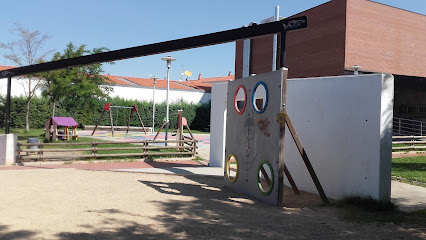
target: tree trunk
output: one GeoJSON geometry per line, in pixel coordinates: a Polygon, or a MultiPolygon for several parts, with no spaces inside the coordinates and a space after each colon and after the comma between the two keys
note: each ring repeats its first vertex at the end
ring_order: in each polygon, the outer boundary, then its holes
{"type": "Polygon", "coordinates": [[[56,116],[55,115],[55,113],[56,101],[53,101],[53,104],[52,117],[56,116]]]}
{"type": "Polygon", "coordinates": [[[29,132],[29,118],[30,106],[31,98],[27,98],[26,111],[25,126],[26,124],[26,132],[29,132]]]}

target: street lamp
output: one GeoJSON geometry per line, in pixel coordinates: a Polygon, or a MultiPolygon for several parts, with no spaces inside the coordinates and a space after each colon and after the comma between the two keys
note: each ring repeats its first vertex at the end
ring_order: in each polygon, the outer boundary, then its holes
{"type": "MultiPolygon", "coordinates": [[[[165,140],[167,141],[168,138],[169,119],[169,71],[170,73],[171,62],[176,60],[177,59],[173,58],[169,55],[164,58],[161,59],[167,62],[167,86],[166,103],[166,127],[165,140]]],[[[167,142],[166,143],[165,141],[165,146],[167,146],[167,142]]]]}
{"type": "Polygon", "coordinates": [[[154,133],[155,119],[155,95],[156,81],[158,78],[154,76],[153,79],[153,86],[154,84],[153,91],[153,113],[152,128],[152,133],[154,133]]]}
{"type": "Polygon", "coordinates": [[[356,63],[353,67],[354,71],[354,75],[358,75],[359,74],[359,70],[361,67],[357,64],[356,63]]]}

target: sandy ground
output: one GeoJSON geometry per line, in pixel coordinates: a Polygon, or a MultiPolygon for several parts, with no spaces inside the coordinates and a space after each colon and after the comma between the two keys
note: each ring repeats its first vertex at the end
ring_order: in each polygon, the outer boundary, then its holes
{"type": "Polygon", "coordinates": [[[278,208],[267,205],[223,187],[223,178],[200,176],[184,176],[157,174],[78,170],[74,169],[58,169],[50,170],[13,170],[0,172],[0,239],[279,239],[426,239],[425,229],[422,229],[389,223],[359,223],[341,219],[335,207],[278,208]]]}

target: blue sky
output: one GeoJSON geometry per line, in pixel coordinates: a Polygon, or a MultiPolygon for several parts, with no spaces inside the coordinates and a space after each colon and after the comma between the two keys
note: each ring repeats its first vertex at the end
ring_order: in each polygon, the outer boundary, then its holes
{"type": "MultiPolygon", "coordinates": [[[[86,44],[91,49],[97,47],[106,47],[113,50],[137,46],[237,28],[254,21],[258,22],[273,15],[275,6],[280,5],[280,15],[286,17],[326,2],[326,0],[287,1],[283,0],[246,0],[242,1],[228,0],[205,1],[201,0],[165,0],[161,1],[127,0],[116,1],[104,0],[40,0],[36,1],[20,0],[0,0],[2,8],[0,16],[0,42],[7,43],[14,41],[16,37],[9,32],[17,22],[32,31],[38,30],[51,36],[44,48],[62,52],[68,42],[72,41],[75,45],[86,44]]],[[[169,53],[178,60],[172,62],[171,79],[176,80],[180,78],[182,70],[190,70],[194,75],[189,79],[195,79],[200,72],[205,77],[225,76],[230,71],[234,72],[235,43],[220,45],[169,53]]],[[[119,61],[113,66],[108,65],[104,67],[106,74],[125,76],[143,77],[156,76],[162,78],[166,77],[166,63],[160,59],[168,54],[150,56],[119,61]]],[[[376,0],[382,3],[426,15],[426,0],[376,0]]],[[[14,64],[0,56],[0,65],[12,65],[14,64]]]]}

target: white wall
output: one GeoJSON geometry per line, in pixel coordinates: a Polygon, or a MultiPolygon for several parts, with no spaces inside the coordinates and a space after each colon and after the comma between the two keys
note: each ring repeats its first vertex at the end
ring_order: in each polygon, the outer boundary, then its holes
{"type": "Polygon", "coordinates": [[[222,82],[218,83],[212,83],[212,89],[211,110],[212,112],[210,122],[210,151],[209,166],[216,167],[224,167],[225,157],[225,149],[226,127],[227,101],[227,92],[228,82],[222,82]]]}
{"type": "Polygon", "coordinates": [[[0,166],[5,165],[11,165],[15,163],[16,163],[16,157],[17,139],[17,135],[13,134],[2,134],[4,135],[0,135],[0,166]]]}
{"type": "MultiPolygon", "coordinates": [[[[378,75],[366,75],[334,77],[294,79],[288,81],[287,96],[287,111],[293,123],[301,141],[308,155],[326,194],[332,198],[338,198],[344,195],[369,195],[376,199],[390,199],[391,167],[391,153],[393,105],[393,76],[377,74],[378,75]]],[[[285,144],[286,148],[285,161],[298,187],[302,190],[317,193],[316,189],[290,135],[287,130],[285,144]]]]}
{"type": "MultiPolygon", "coordinates": [[[[28,79],[26,78],[19,79],[17,78],[12,78],[11,91],[11,96],[17,96],[15,97],[21,96],[25,96],[24,91],[28,91],[27,89],[28,83],[28,79]],[[23,86],[24,84],[25,88],[23,86]]],[[[6,96],[7,92],[7,78],[0,78],[0,95],[6,96]]],[[[36,92],[36,95],[39,96],[41,95],[41,91],[39,88],[36,92]]]]}
{"type": "MultiPolygon", "coordinates": [[[[130,100],[152,101],[153,95],[153,88],[148,88],[129,86],[112,86],[113,90],[109,95],[111,97],[119,97],[130,100]]],[[[174,102],[178,101],[182,99],[187,102],[198,103],[205,103],[211,100],[211,94],[203,91],[195,90],[192,91],[188,90],[180,90],[170,89],[169,96],[169,101],[174,102]]],[[[22,79],[12,78],[11,96],[25,96],[24,92],[23,83],[26,87],[28,84],[28,79],[24,78],[22,79]]],[[[158,103],[165,102],[167,89],[158,89],[158,87],[155,91],[155,102],[158,103]]],[[[7,92],[7,78],[0,78],[0,95],[6,96],[7,92]]],[[[41,96],[41,88],[36,91],[36,96],[41,96]]]]}
{"type": "MultiPolygon", "coordinates": [[[[392,133],[393,103],[394,88],[392,75],[377,74],[373,75],[366,75],[292,79],[288,80],[287,89],[287,111],[316,173],[327,196],[336,199],[346,195],[356,195],[371,196],[376,199],[389,200],[391,183],[391,155],[392,133]]],[[[288,128],[285,137],[285,162],[299,189],[310,192],[317,193],[315,186],[294,143],[288,128]]],[[[212,108],[212,116],[221,115],[223,110],[219,108],[214,109],[213,101],[218,93],[213,91],[212,108]]],[[[214,140],[211,139],[210,155],[222,154],[220,148],[212,144],[214,140]]],[[[217,131],[221,133],[221,129],[212,130],[212,134],[217,131]]],[[[288,185],[287,178],[284,182],[288,185]]],[[[225,166],[223,160],[221,166],[225,166]]],[[[211,124],[214,124],[213,117],[211,124]]]]}
{"type": "MultiPolygon", "coordinates": [[[[126,86],[113,86],[113,91],[108,95],[111,97],[120,97],[126,99],[131,100],[152,101],[153,97],[153,88],[134,87],[126,86]]],[[[174,102],[178,101],[182,99],[187,102],[198,103],[204,103],[210,101],[210,94],[202,91],[194,90],[195,91],[170,89],[169,94],[169,101],[174,102]]],[[[160,89],[156,88],[155,93],[155,102],[158,103],[165,102],[167,90],[165,89],[160,89]]]]}

